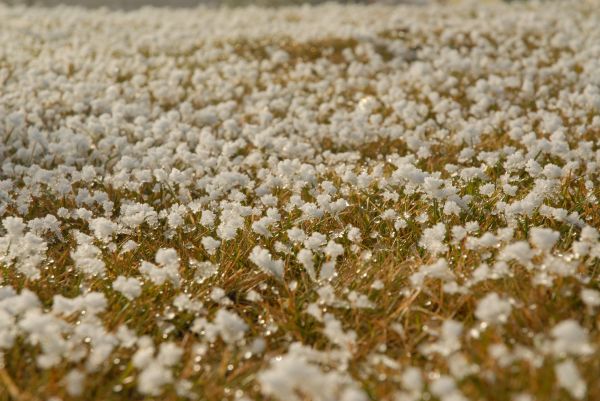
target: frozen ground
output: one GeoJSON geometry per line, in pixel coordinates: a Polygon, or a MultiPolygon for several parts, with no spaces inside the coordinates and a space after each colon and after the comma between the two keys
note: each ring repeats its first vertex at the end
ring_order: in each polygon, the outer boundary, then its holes
{"type": "MultiPolygon", "coordinates": [[[[320,0],[244,0],[2,0],[1,3],[12,5],[29,5],[52,6],[62,5],[79,6],[93,8],[104,7],[115,9],[134,10],[145,6],[166,7],[174,8],[181,7],[194,7],[203,5],[214,6],[244,6],[248,5],[263,6],[289,6],[305,4],[317,4],[327,2],[320,0]]],[[[354,1],[342,1],[339,3],[392,4],[426,4],[428,0],[358,0],[354,1]]]]}
{"type": "Polygon", "coordinates": [[[109,400],[452,401],[472,400],[525,401],[600,400],[599,260],[600,256],[600,6],[592,2],[407,7],[330,5],[279,9],[143,9],[129,12],[75,8],[0,8],[0,400],[109,400]]]}

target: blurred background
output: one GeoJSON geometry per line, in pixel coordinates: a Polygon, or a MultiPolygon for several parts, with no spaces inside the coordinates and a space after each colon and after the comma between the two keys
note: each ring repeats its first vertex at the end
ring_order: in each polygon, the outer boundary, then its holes
{"type": "MultiPolygon", "coordinates": [[[[289,5],[313,4],[324,3],[332,0],[0,0],[0,4],[19,5],[38,5],[53,6],[62,4],[71,5],[77,5],[87,7],[106,7],[114,9],[133,9],[145,6],[180,7],[193,7],[201,4],[213,6],[230,6],[232,7],[250,5],[275,7],[289,5]]],[[[344,3],[367,4],[373,3],[388,4],[426,4],[432,0],[350,0],[348,1],[335,1],[338,3],[344,3]]]]}

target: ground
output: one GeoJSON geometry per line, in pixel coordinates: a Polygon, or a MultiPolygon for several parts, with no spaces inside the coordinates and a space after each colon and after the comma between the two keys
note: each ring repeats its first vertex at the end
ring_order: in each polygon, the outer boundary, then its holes
{"type": "Polygon", "coordinates": [[[504,400],[600,400],[599,262],[600,194],[600,6],[590,2],[452,4],[419,6],[345,5],[286,8],[96,10],[0,6],[0,400],[344,400],[504,400]]]}

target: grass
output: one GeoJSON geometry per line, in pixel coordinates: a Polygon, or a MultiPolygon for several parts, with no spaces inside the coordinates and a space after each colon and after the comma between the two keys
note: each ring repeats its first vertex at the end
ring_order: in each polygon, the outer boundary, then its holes
{"type": "MultiPolygon", "coordinates": [[[[422,291],[409,289],[406,280],[409,274],[430,260],[417,245],[422,230],[415,223],[397,233],[377,219],[382,209],[391,207],[408,214],[426,211],[436,223],[443,214],[436,205],[422,205],[406,194],[396,202],[384,202],[374,190],[349,194],[351,206],[336,219],[302,223],[306,232],[336,232],[351,224],[377,237],[366,238],[363,247],[373,252],[368,262],[355,255],[348,255],[338,267],[338,276],[333,284],[338,294],[353,290],[366,294],[377,306],[372,310],[348,309],[335,315],[357,333],[357,349],[349,369],[374,399],[385,399],[398,388],[399,371],[381,366],[365,368],[367,358],[385,344],[386,355],[402,365],[420,366],[427,370],[446,371],[445,360],[418,357],[418,346],[429,338],[423,328],[435,329],[444,320],[450,318],[473,324],[475,301],[486,292],[495,291],[520,301],[505,327],[485,331],[479,338],[467,339],[463,349],[466,358],[497,378],[491,383],[477,377],[465,379],[461,386],[466,396],[500,400],[517,390],[532,390],[540,400],[565,399],[552,383],[552,366],[547,363],[539,369],[531,369],[525,362],[512,367],[509,372],[497,366],[485,351],[490,344],[509,339],[511,345],[533,346],[537,336],[563,319],[584,317],[584,323],[595,341],[599,340],[595,316],[582,314],[585,308],[578,296],[581,284],[573,279],[559,280],[550,288],[531,287],[530,274],[522,269],[515,270],[514,276],[478,285],[468,295],[448,296],[434,282],[422,291]],[[403,337],[390,329],[391,322],[402,322],[405,333],[403,337]],[[374,279],[383,282],[383,290],[372,290],[374,279]]],[[[48,250],[49,258],[38,281],[28,281],[7,267],[2,268],[4,285],[33,290],[45,305],[50,305],[54,295],[75,296],[84,288],[102,292],[108,297],[108,309],[100,316],[109,330],[125,323],[139,335],[151,335],[157,343],[169,339],[183,347],[186,355],[192,355],[195,335],[189,331],[194,315],[174,313],[170,304],[176,292],[169,284],[159,287],[147,284],[141,297],[129,303],[109,287],[116,275],[132,272],[138,260],[152,260],[157,248],[174,247],[182,259],[183,292],[204,302],[209,316],[219,307],[207,297],[213,285],[221,287],[233,302],[232,307],[250,326],[250,337],[266,335],[268,355],[284,353],[289,341],[298,341],[326,351],[332,347],[319,331],[319,323],[305,314],[304,307],[317,299],[313,286],[303,270],[290,259],[286,260],[286,282],[280,283],[251,267],[246,258],[258,239],[247,226],[238,237],[221,247],[216,256],[207,255],[200,244],[202,236],[211,233],[197,226],[198,216],[190,215],[185,222],[190,231],[178,230],[169,241],[163,238],[165,227],[141,227],[136,234],[115,239],[118,245],[133,237],[140,247],[126,256],[104,251],[107,277],[87,282],[74,271],[69,255],[72,243],[67,230],[62,230],[67,241],[55,241],[48,250]],[[188,265],[189,258],[212,261],[220,266],[218,275],[196,285],[188,265]],[[244,302],[241,295],[251,289],[260,289],[264,300],[257,303],[244,302]],[[269,321],[279,328],[275,333],[268,330],[269,321]],[[290,282],[297,282],[295,289],[290,288],[290,282]]],[[[257,371],[266,366],[269,358],[245,357],[243,350],[233,350],[218,340],[203,358],[189,358],[180,368],[180,377],[194,381],[194,391],[207,400],[226,398],[238,390],[260,398],[253,379],[257,371]]],[[[4,355],[5,367],[0,374],[6,391],[0,399],[41,399],[48,394],[57,394],[64,399],[69,399],[57,382],[73,364],[64,364],[48,372],[40,371],[33,362],[38,350],[30,345],[20,344],[4,355]]],[[[130,364],[131,352],[120,350],[112,355],[110,362],[86,382],[86,393],[89,400],[148,399],[135,392],[134,369],[130,364]]],[[[564,183],[566,190],[576,188],[575,193],[559,200],[559,205],[569,210],[581,209],[583,219],[597,222],[600,217],[598,205],[578,203],[588,194],[570,180],[564,183]]],[[[455,219],[456,225],[476,220],[484,231],[502,224],[490,214],[489,199],[475,195],[473,206],[464,217],[455,219]]],[[[467,275],[486,258],[453,245],[444,257],[453,262],[456,275],[467,275]]],[[[42,196],[26,216],[30,219],[55,213],[57,208],[73,206],[63,200],[42,196]]],[[[591,384],[600,373],[597,353],[583,361],[582,371],[591,384]]],[[[117,205],[125,199],[139,200],[140,195],[106,188],[98,183],[91,187],[105,190],[117,205]]],[[[549,225],[545,218],[538,215],[519,224],[515,238],[527,238],[527,226],[549,225]]],[[[549,224],[562,233],[562,245],[566,250],[577,234],[567,225],[549,224]]],[[[269,242],[274,243],[299,216],[292,213],[283,217],[279,232],[269,242]]],[[[146,202],[163,204],[162,193],[141,197],[146,202]]],[[[581,267],[595,283],[598,261],[591,267],[581,267]]],[[[168,389],[158,400],[173,400],[179,398],[168,389]]],[[[600,389],[590,386],[589,400],[600,396],[600,389]]],[[[86,230],[74,221],[66,227],[86,230]]],[[[278,197],[286,200],[285,190],[278,197]]]]}
{"type": "MultiPolygon", "coordinates": [[[[264,400],[256,375],[269,366],[271,359],[286,353],[294,341],[329,353],[339,349],[323,332],[323,324],[306,312],[307,305],[319,301],[318,288],[293,255],[301,248],[294,246],[290,255],[284,256],[276,250],[276,241],[288,242],[286,231],[296,225],[308,233],[319,232],[336,239],[346,250],[336,267],[336,276],[330,283],[338,299],[345,300],[351,290],[367,296],[374,308],[338,307],[320,303],[321,311],[333,313],[345,329],[355,331],[356,339],[347,370],[371,400],[392,399],[403,386],[401,376],[407,366],[419,367],[430,380],[450,372],[449,359],[436,354],[422,355],[421,347],[434,341],[444,320],[453,319],[465,324],[460,353],[478,372],[456,380],[461,392],[471,400],[512,400],[515,394],[527,391],[538,401],[570,399],[557,385],[552,357],[535,352],[546,339],[549,328],[566,319],[575,319],[588,331],[592,345],[600,344],[597,313],[589,309],[580,298],[582,288],[598,288],[598,260],[588,257],[572,260],[571,246],[579,237],[579,229],[536,212],[519,218],[514,227],[514,240],[528,240],[531,227],[544,226],[560,232],[560,241],[553,252],[567,263],[575,263],[579,277],[556,277],[550,288],[531,284],[536,272],[510,262],[510,275],[476,284],[465,294],[447,294],[438,279],[428,279],[422,289],[411,286],[408,278],[423,266],[438,260],[419,245],[424,228],[442,222],[449,227],[475,221],[480,225],[477,235],[507,226],[509,222],[494,209],[499,201],[514,202],[530,192],[535,180],[520,169],[516,196],[505,195],[497,188],[492,197],[479,194],[480,180],[465,181],[442,168],[448,163],[458,164],[464,144],[448,143],[433,126],[424,133],[432,154],[415,162],[416,167],[453,182],[460,196],[472,195],[471,205],[457,216],[445,215],[441,203],[397,187],[398,200],[386,200],[377,182],[363,188],[345,183],[334,162],[317,175],[317,182],[331,181],[350,204],[341,214],[303,221],[299,210],[286,211],[283,207],[294,193],[287,186],[273,188],[281,215],[270,239],[260,238],[250,226],[259,216],[249,216],[235,239],[222,244],[215,255],[208,254],[200,242],[205,235],[217,237],[216,231],[200,225],[200,213],[188,213],[182,226],[173,231],[162,219],[155,227],[145,223],[131,233],[115,235],[116,250],[101,247],[107,275],[88,279],[76,270],[70,255],[76,245],[72,230],[90,232],[85,220],[69,218],[61,219],[62,240],[48,233],[48,249],[39,280],[29,280],[9,265],[0,265],[1,285],[34,292],[48,311],[56,294],[72,298],[89,290],[104,293],[108,307],[98,316],[109,333],[125,324],[139,336],[150,336],[155,344],[171,340],[185,351],[174,371],[177,378],[189,380],[199,400],[241,399],[242,395],[264,400]],[[222,288],[230,302],[229,309],[240,315],[249,327],[245,342],[232,347],[219,339],[210,344],[191,329],[198,314],[179,311],[171,304],[181,292],[202,303],[209,321],[222,306],[209,296],[214,287],[222,288]],[[141,296],[130,302],[110,287],[118,275],[135,276],[141,260],[151,261],[159,248],[175,248],[180,258],[182,283],[179,289],[169,283],[159,286],[145,281],[141,296]],[[474,315],[479,300],[492,291],[514,301],[512,313],[505,325],[484,328],[474,315]],[[247,258],[255,245],[261,245],[285,260],[285,280],[280,281],[258,270],[247,258]],[[490,353],[490,345],[504,343],[511,351],[528,350],[534,353],[503,367],[490,353]],[[191,260],[211,261],[220,267],[217,274],[198,284],[191,260]],[[407,218],[407,226],[397,230],[380,216],[388,208],[407,218]],[[359,228],[364,239],[356,245],[340,234],[350,225],[359,228]],[[265,355],[250,352],[251,339],[265,338],[265,355]],[[137,242],[139,247],[122,255],[119,250],[129,239],[137,242]],[[261,294],[261,301],[249,301],[245,297],[251,289],[261,294]],[[383,355],[394,363],[373,362],[375,355],[383,355]],[[427,226],[418,222],[418,215],[426,215],[427,226]],[[394,329],[394,324],[401,324],[403,332],[394,329]]],[[[240,109],[249,97],[275,83],[298,93],[306,81],[292,75],[298,64],[324,61],[331,72],[348,67],[342,51],[356,49],[360,42],[347,38],[326,38],[302,43],[288,37],[260,41],[236,40],[214,46],[232,49],[237,61],[251,64],[265,59],[273,48],[284,49],[291,57],[286,64],[262,72],[256,81],[223,77],[223,82],[245,88],[232,98],[240,109]]],[[[4,216],[21,216],[25,221],[57,214],[60,208],[77,209],[76,195],[82,189],[105,192],[114,204],[114,217],[126,201],[143,202],[163,211],[179,202],[180,186],[152,181],[132,190],[112,187],[99,176],[92,182],[75,184],[70,192],[59,198],[49,184],[15,180],[15,190],[30,187],[32,200],[26,214],[18,211],[15,203],[9,203],[4,216]]],[[[73,368],[85,369],[85,360],[64,361],[50,369],[40,369],[35,362],[41,349],[21,339],[4,352],[4,364],[0,372],[0,401],[50,400],[54,396],[66,401],[77,399],[66,392],[62,378],[73,368]]],[[[101,367],[85,378],[85,400],[182,400],[170,384],[159,397],[142,396],[136,389],[137,370],[131,362],[135,348],[117,347],[101,367]]],[[[390,178],[394,170],[393,157],[416,154],[404,140],[386,137],[355,143],[315,134],[311,146],[321,151],[356,157],[357,162],[346,161],[357,174],[381,169],[383,177],[390,178]]],[[[559,181],[559,190],[543,204],[576,212],[589,226],[600,227],[599,185],[595,176],[592,187],[587,187],[584,165],[559,181]]],[[[197,96],[192,87],[191,78],[199,65],[194,59],[201,48],[177,54],[177,67],[189,73],[181,84],[177,102],[171,103],[157,96],[151,100],[166,113],[187,99],[196,109],[223,101],[216,91],[197,96]]],[[[462,240],[452,245],[447,234],[448,251],[438,256],[447,259],[459,282],[464,282],[481,263],[493,263],[501,249],[470,251],[462,240]]],[[[385,41],[404,37],[405,45],[416,52],[435,38],[435,34],[420,35],[382,29],[377,37],[384,43],[375,47],[376,56],[389,63],[393,57],[385,41]]],[[[580,372],[588,385],[587,400],[600,400],[600,355],[597,348],[593,354],[577,359],[580,372]]],[[[320,124],[331,124],[338,112],[355,107],[356,99],[378,93],[368,82],[347,88],[347,105],[314,114],[320,124]]],[[[472,147],[476,154],[512,146],[522,149],[524,145],[508,137],[508,126],[498,126],[472,147]]],[[[438,93],[459,103],[465,112],[472,103],[467,90],[480,77],[455,74],[460,83],[454,91],[441,89],[438,93]]],[[[491,182],[499,183],[507,171],[500,161],[484,169],[491,182]]],[[[40,119],[48,130],[59,127],[69,116],[68,112],[40,119]]],[[[399,120],[388,103],[382,98],[383,129],[399,120]]],[[[273,126],[284,125],[294,111],[289,105],[273,114],[273,126]]],[[[271,169],[265,157],[259,166],[246,168],[245,172],[260,182],[260,168],[271,169]]],[[[430,103],[406,77],[404,88],[422,102],[430,103]]],[[[260,202],[253,188],[240,188],[250,206],[260,202]]],[[[109,156],[99,152],[96,164],[110,170],[114,165],[109,156]]],[[[125,123],[122,129],[131,144],[138,141],[134,127],[125,123]]],[[[447,44],[467,53],[474,44],[467,40],[447,44]]],[[[190,196],[198,200],[211,194],[192,187],[190,196]]],[[[249,143],[236,154],[244,157],[258,148],[249,143]]],[[[536,160],[541,164],[562,163],[544,154],[536,160]]],[[[98,203],[86,207],[98,216],[105,213],[98,203]]],[[[309,189],[302,192],[304,202],[317,202],[309,189]]],[[[63,319],[76,326],[81,316],[77,314],[63,319]]],[[[256,121],[257,115],[238,115],[249,124],[256,121]]],[[[518,106],[535,112],[537,105],[524,102],[518,106]]],[[[394,74],[394,68],[389,64],[378,74],[394,74]]],[[[149,49],[140,50],[140,57],[153,57],[149,49]]],[[[326,68],[314,76],[315,83],[328,72],[326,68]]],[[[544,137],[541,127],[533,126],[534,135],[544,137]]],[[[569,142],[573,146],[583,138],[571,135],[569,142]]],[[[540,255],[532,260],[536,267],[544,263],[540,255]]],[[[133,77],[125,73],[117,81],[127,82],[133,77]]],[[[327,92],[314,94],[322,101],[328,97],[327,92]]],[[[227,65],[228,59],[205,61],[227,65]]],[[[80,345],[84,353],[92,350],[86,343],[80,345]]],[[[422,400],[435,399],[430,393],[424,393],[422,400]]],[[[589,131],[589,139],[597,141],[597,134],[589,131]]],[[[194,121],[195,128],[204,128],[203,122],[194,121]]],[[[63,161],[57,160],[44,166],[57,166],[63,161]]],[[[317,257],[317,268],[327,259],[317,257]]],[[[37,157],[33,154],[27,162],[34,163],[37,157]]],[[[149,66],[146,75],[157,73],[149,66]]],[[[14,157],[9,149],[3,157],[14,157]]],[[[528,41],[531,51],[538,46],[528,41]]],[[[324,369],[339,369],[325,364],[324,369]]]]}

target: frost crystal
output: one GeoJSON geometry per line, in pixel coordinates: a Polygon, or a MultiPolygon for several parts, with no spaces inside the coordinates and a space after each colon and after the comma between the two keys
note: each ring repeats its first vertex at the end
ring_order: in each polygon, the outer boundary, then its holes
{"type": "Polygon", "coordinates": [[[482,321],[489,324],[503,324],[507,321],[512,309],[510,302],[501,298],[497,293],[490,293],[480,300],[475,311],[475,316],[482,321]]]}
{"type": "Polygon", "coordinates": [[[249,259],[262,270],[267,273],[274,276],[275,278],[282,279],[284,274],[284,263],[280,260],[273,260],[271,255],[268,250],[264,249],[259,246],[255,246],[250,254],[249,259]]]}

